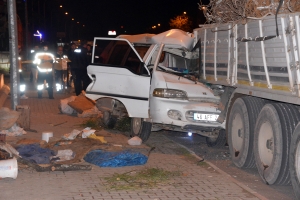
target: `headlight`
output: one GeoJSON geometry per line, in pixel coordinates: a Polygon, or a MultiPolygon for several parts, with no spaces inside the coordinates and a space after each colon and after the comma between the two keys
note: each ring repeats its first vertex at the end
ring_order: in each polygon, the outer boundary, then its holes
{"type": "Polygon", "coordinates": [[[166,98],[171,98],[176,99],[187,100],[187,95],[185,91],[178,90],[172,89],[166,89],[158,88],[153,91],[153,96],[157,97],[166,98]]]}

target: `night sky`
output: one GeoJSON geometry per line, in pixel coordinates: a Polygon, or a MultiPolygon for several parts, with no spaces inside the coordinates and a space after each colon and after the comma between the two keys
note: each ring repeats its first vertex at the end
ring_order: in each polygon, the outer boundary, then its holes
{"type": "Polygon", "coordinates": [[[151,1],[131,0],[123,1],[125,0],[61,0],[64,9],[69,12],[69,17],[73,17],[83,25],[85,25],[84,33],[86,37],[105,36],[107,35],[108,30],[116,30],[120,33],[121,32],[131,34],[145,33],[151,31],[151,27],[160,23],[161,25],[161,30],[165,30],[169,29],[169,23],[170,19],[181,14],[185,11],[190,18],[192,19],[195,26],[203,19],[201,12],[198,8],[199,0],[188,0],[184,1],[174,0],[155,0],[151,1]]]}

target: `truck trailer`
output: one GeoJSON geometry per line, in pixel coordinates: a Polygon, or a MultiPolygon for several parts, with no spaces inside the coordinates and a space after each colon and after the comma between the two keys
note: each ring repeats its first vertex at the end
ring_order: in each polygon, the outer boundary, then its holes
{"type": "Polygon", "coordinates": [[[238,168],[257,168],[262,180],[267,184],[286,185],[292,183],[296,198],[300,200],[300,89],[300,48],[300,13],[294,13],[282,14],[255,19],[225,23],[205,24],[194,30],[194,42],[201,44],[200,60],[201,64],[201,81],[213,87],[222,87],[224,92],[221,96],[218,108],[221,112],[217,120],[220,124],[226,122],[226,135],[232,161],[238,168]]]}

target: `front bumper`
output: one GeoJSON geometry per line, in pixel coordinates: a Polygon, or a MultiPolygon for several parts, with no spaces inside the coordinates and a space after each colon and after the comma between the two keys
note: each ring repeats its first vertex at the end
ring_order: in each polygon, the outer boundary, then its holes
{"type": "Polygon", "coordinates": [[[150,97],[150,113],[153,123],[158,127],[160,123],[163,129],[173,129],[171,127],[176,127],[177,130],[187,131],[188,130],[192,132],[201,131],[212,131],[216,129],[225,129],[225,122],[221,123],[216,121],[194,120],[193,113],[208,114],[215,114],[219,115],[221,111],[217,110],[217,103],[199,102],[193,102],[186,100],[181,100],[162,98],[154,97],[150,97]],[[168,115],[168,111],[173,110],[181,113],[181,117],[176,119],[172,118],[168,115]]]}

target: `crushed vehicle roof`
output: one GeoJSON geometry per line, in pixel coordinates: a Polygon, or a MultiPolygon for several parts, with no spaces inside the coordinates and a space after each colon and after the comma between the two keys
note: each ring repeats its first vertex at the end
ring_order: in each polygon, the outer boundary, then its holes
{"type": "Polygon", "coordinates": [[[194,37],[190,34],[181,30],[177,29],[172,29],[165,32],[158,34],[148,34],[128,35],[120,35],[116,38],[120,38],[125,39],[132,43],[151,44],[160,44],[162,43],[166,45],[166,47],[173,48],[183,48],[187,50],[192,50],[193,48],[194,41],[194,37]]]}

